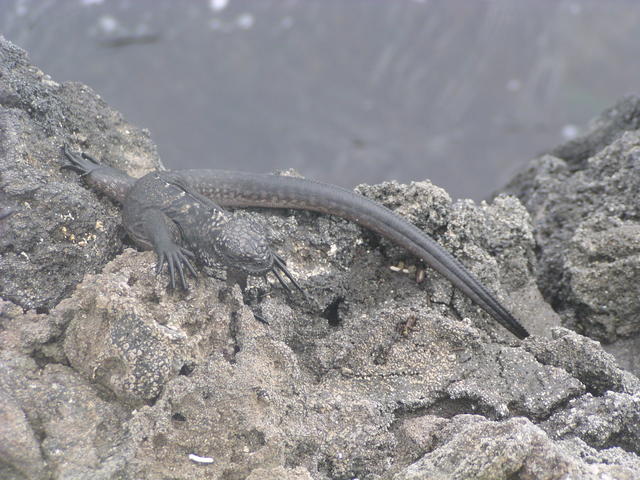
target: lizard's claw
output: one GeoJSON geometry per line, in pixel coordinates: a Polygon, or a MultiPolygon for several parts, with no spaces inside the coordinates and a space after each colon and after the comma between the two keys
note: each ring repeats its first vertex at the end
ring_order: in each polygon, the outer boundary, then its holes
{"type": "Polygon", "coordinates": [[[183,290],[188,290],[189,286],[185,278],[183,266],[187,268],[194,278],[198,275],[188,258],[195,258],[195,255],[187,249],[173,244],[171,247],[156,251],[158,260],[155,271],[157,276],[160,274],[166,262],[170,278],[170,287],[175,290],[175,272],[177,269],[180,279],[183,290]]]}
{"type": "Polygon", "coordinates": [[[274,254],[274,264],[272,270],[277,279],[284,288],[290,293],[291,291],[290,287],[286,283],[279,272],[285,273],[284,274],[295,287],[306,297],[306,295],[304,291],[291,274],[286,267],[286,262],[280,257],[276,254],[274,254]]]}
{"type": "Polygon", "coordinates": [[[94,170],[101,167],[101,166],[95,159],[84,153],[80,155],[72,152],[66,143],[63,148],[63,151],[69,162],[69,163],[62,166],[61,169],[70,169],[80,173],[81,176],[85,176],[89,174],[94,170]]]}

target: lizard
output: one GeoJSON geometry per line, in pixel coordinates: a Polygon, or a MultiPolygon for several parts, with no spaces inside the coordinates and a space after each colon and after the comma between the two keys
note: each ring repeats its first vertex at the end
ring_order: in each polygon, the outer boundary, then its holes
{"type": "Polygon", "coordinates": [[[308,210],[342,217],[378,234],[412,253],[441,274],[504,327],[521,340],[528,337],[528,331],[465,266],[427,234],[391,210],[357,193],[338,186],[304,178],[211,169],[157,170],[137,179],[118,169],[102,165],[87,154],[75,154],[65,144],[64,153],[69,162],[64,166],[80,172],[89,185],[122,205],[123,226],[133,241],[141,248],[155,250],[157,257],[156,274],[160,274],[166,262],[172,289],[175,285],[176,271],[183,288],[188,288],[184,270],[196,277],[193,261],[207,266],[223,265],[231,270],[250,275],[265,275],[271,271],[288,291],[281,274],[285,275],[298,290],[302,289],[287,269],[284,260],[272,251],[263,230],[251,220],[234,216],[224,207],[264,207],[308,210]]]}

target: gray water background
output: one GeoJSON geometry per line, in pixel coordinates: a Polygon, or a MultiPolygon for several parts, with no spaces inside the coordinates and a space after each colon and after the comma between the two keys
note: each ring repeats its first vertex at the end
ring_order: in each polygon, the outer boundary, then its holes
{"type": "Polygon", "coordinates": [[[165,165],[171,168],[221,168],[263,172],[293,167],[308,177],[347,186],[393,179],[404,181],[430,179],[457,197],[483,198],[502,185],[532,157],[579,133],[589,119],[627,93],[637,92],[640,75],[640,2],[582,0],[219,0],[0,0],[0,34],[28,51],[33,62],[57,81],[78,81],[88,84],[130,121],[151,131],[165,165]]]}

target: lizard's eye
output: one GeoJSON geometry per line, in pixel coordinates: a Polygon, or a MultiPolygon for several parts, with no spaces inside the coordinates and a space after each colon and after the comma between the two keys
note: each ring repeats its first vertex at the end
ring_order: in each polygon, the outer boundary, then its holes
{"type": "Polygon", "coordinates": [[[272,269],[274,259],[269,245],[262,229],[259,225],[245,218],[234,218],[227,223],[215,241],[217,254],[222,257],[227,265],[253,275],[260,275],[272,269]]]}

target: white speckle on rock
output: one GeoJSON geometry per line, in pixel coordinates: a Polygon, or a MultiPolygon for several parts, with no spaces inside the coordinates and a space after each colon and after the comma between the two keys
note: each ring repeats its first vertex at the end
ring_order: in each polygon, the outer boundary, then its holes
{"type": "Polygon", "coordinates": [[[210,457],[204,457],[193,454],[189,454],[188,457],[191,460],[196,463],[209,464],[213,463],[214,459],[210,457]]]}

